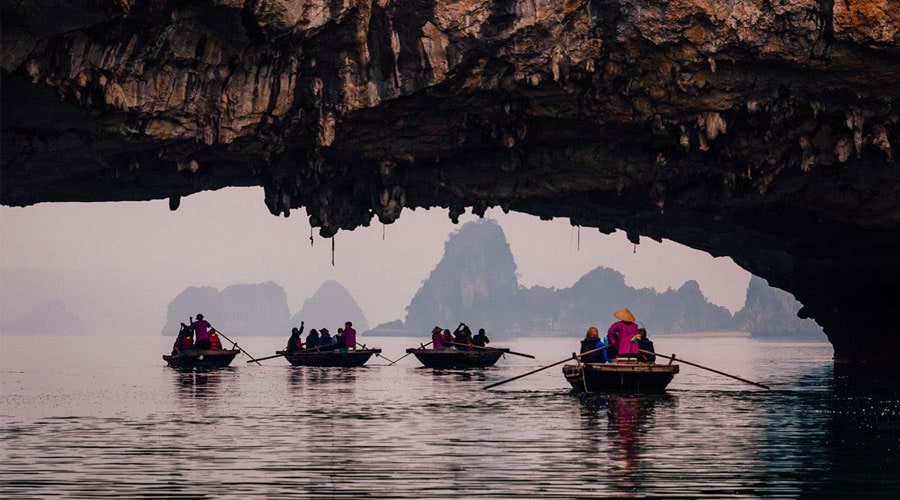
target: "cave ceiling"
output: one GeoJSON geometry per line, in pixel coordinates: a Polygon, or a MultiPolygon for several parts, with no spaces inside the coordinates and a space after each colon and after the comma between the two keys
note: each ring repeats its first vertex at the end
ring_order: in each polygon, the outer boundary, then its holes
{"type": "MultiPolygon", "coordinates": [[[[2,166],[0,202],[14,207],[46,202],[168,199],[172,210],[189,194],[231,186],[263,186],[266,209],[279,217],[303,210],[324,237],[378,221],[392,223],[408,208],[444,207],[453,220],[468,209],[479,215],[491,206],[546,218],[567,217],[574,224],[607,232],[623,229],[632,241],[666,238],[734,261],[804,303],[801,314],[822,324],[840,361],[879,360],[855,331],[860,321],[893,310],[900,278],[900,169],[893,148],[900,144],[900,12],[893,0],[769,0],[420,1],[211,0],[207,1],[83,0],[2,2],[2,166]]],[[[900,348],[900,330],[891,325],[884,336],[891,347],[900,348]]]]}

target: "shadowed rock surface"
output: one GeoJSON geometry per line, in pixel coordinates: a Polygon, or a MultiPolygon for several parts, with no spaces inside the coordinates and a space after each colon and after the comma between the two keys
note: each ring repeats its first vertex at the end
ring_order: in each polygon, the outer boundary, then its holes
{"type": "Polygon", "coordinates": [[[42,202],[169,199],[172,210],[188,194],[228,186],[264,185],[268,210],[279,215],[303,207],[324,236],[379,220],[390,224],[405,207],[446,207],[453,220],[468,207],[479,214],[492,205],[611,232],[623,228],[633,240],[667,238],[734,261],[804,303],[799,316],[816,318],[833,344],[837,361],[881,361],[900,349],[900,330],[891,325],[876,352],[856,329],[860,320],[891,312],[900,274],[900,172],[892,147],[900,142],[900,11],[892,0],[647,0],[390,2],[291,0],[146,1],[28,0],[2,3],[2,169],[0,197],[7,206],[42,202]]]}

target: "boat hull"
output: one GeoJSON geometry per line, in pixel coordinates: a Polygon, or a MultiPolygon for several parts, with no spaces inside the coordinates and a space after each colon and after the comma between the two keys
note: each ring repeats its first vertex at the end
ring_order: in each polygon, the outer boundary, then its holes
{"type": "Polygon", "coordinates": [[[656,393],[663,393],[668,385],[679,371],[679,365],[670,365],[646,363],[631,361],[618,361],[610,364],[587,364],[567,365],[563,366],[563,372],[567,380],[577,392],[643,393],[651,394],[656,393]]]}
{"type": "Polygon", "coordinates": [[[442,350],[431,349],[409,348],[405,352],[414,354],[419,361],[425,366],[431,368],[482,368],[494,365],[503,354],[510,351],[508,349],[496,348],[498,349],[462,351],[451,349],[440,349],[442,350]]]}
{"type": "Polygon", "coordinates": [[[380,354],[382,349],[371,349],[345,350],[314,351],[303,351],[288,353],[284,351],[277,351],[276,354],[282,354],[289,363],[294,366],[344,367],[354,367],[364,365],[370,358],[374,354],[380,354]]]}
{"type": "Polygon", "coordinates": [[[228,367],[241,350],[205,350],[185,349],[175,354],[167,355],[163,355],[163,359],[167,362],[169,366],[179,368],[219,368],[228,367]]]}

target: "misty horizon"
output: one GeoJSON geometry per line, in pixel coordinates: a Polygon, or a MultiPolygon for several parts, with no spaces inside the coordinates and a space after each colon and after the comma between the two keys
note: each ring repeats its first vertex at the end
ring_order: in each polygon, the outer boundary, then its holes
{"type": "MultiPolygon", "coordinates": [[[[275,282],[286,291],[291,315],[324,283],[333,279],[349,290],[372,326],[405,318],[405,307],[444,253],[444,244],[464,223],[480,218],[467,212],[455,226],[444,210],[405,210],[396,223],[339,232],[333,240],[319,237],[300,213],[288,218],[273,217],[263,206],[261,188],[233,188],[186,197],[177,212],[170,212],[164,200],[145,202],[43,204],[24,208],[0,207],[3,297],[0,322],[5,322],[46,301],[59,299],[83,320],[88,333],[158,332],[165,321],[165,309],[171,299],[189,286],[209,286],[220,290],[229,285],[275,282]]],[[[688,280],[697,280],[706,299],[734,313],[744,305],[750,275],[731,261],[664,240],[661,244],[645,237],[638,246],[628,242],[622,230],[607,236],[594,229],[572,227],[565,218],[546,221],[525,214],[507,213],[494,209],[485,216],[500,223],[514,256],[520,286],[566,288],[597,266],[621,271],[629,286],[656,290],[677,289],[688,280]]]]}

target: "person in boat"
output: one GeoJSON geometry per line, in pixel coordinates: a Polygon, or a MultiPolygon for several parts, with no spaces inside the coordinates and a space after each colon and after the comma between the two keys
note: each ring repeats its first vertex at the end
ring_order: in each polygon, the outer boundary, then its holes
{"type": "Polygon", "coordinates": [[[639,351],[638,355],[638,361],[649,363],[655,363],[656,358],[655,354],[649,354],[640,351],[647,351],[651,353],[655,353],[653,342],[648,338],[648,334],[646,328],[639,328],[639,332],[640,338],[638,342],[638,347],[639,351]]]}
{"type": "Polygon", "coordinates": [[[465,323],[460,323],[456,330],[453,332],[455,347],[461,351],[468,351],[472,342],[473,337],[470,329],[465,323]]]}
{"type": "Polygon", "coordinates": [[[193,348],[193,336],[191,328],[183,323],[182,323],[177,337],[173,346],[172,355],[177,355],[182,350],[193,348]]]}
{"type": "Polygon", "coordinates": [[[443,330],[440,326],[435,326],[432,332],[432,340],[433,348],[437,350],[443,349],[450,346],[444,346],[443,330]]]}
{"type": "Polygon", "coordinates": [[[209,343],[209,350],[222,350],[222,345],[218,333],[214,328],[210,328],[208,333],[209,343]]]}
{"type": "Polygon", "coordinates": [[[316,345],[322,350],[332,349],[334,347],[332,337],[328,329],[323,327],[319,332],[319,339],[316,345]]]}
{"type": "Polygon", "coordinates": [[[305,344],[306,349],[312,349],[318,345],[319,337],[319,333],[317,329],[312,329],[307,336],[305,344]]]}
{"type": "Polygon", "coordinates": [[[333,336],[332,341],[335,348],[345,348],[344,339],[344,328],[339,327],[337,331],[337,335],[333,336]]]}
{"type": "MultiPolygon", "coordinates": [[[[203,314],[196,314],[197,319],[190,324],[189,327],[194,334],[195,342],[194,349],[209,349],[210,345],[209,336],[209,329],[211,328],[211,324],[205,320],[203,314]]],[[[182,323],[182,327],[189,326],[182,323]]]]}
{"type": "Polygon", "coordinates": [[[608,342],[610,346],[607,350],[612,350],[616,358],[636,358],[638,353],[638,347],[637,342],[639,335],[639,329],[634,316],[629,309],[625,308],[614,313],[614,317],[619,320],[611,325],[608,330],[607,335],[608,342]]]}
{"type": "Polygon", "coordinates": [[[303,345],[301,338],[304,328],[304,323],[302,320],[299,328],[294,327],[291,331],[291,336],[290,336],[285,350],[288,352],[294,352],[302,349],[303,345]]]}
{"type": "Polygon", "coordinates": [[[344,343],[347,349],[356,349],[356,332],[352,325],[352,321],[346,321],[345,324],[343,334],[344,343]]]}
{"type": "Polygon", "coordinates": [[[444,329],[442,333],[442,339],[444,348],[453,348],[453,335],[449,329],[444,329]]]}
{"type": "Polygon", "coordinates": [[[484,347],[490,342],[487,336],[484,328],[480,328],[477,335],[472,338],[472,344],[476,346],[484,347]]]}
{"type": "MultiPolygon", "coordinates": [[[[599,337],[599,331],[596,326],[592,326],[587,329],[585,337],[581,342],[580,353],[589,352],[607,345],[605,341],[599,337]]],[[[607,348],[581,357],[581,361],[584,363],[605,363],[609,361],[606,352],[607,348]]]]}

